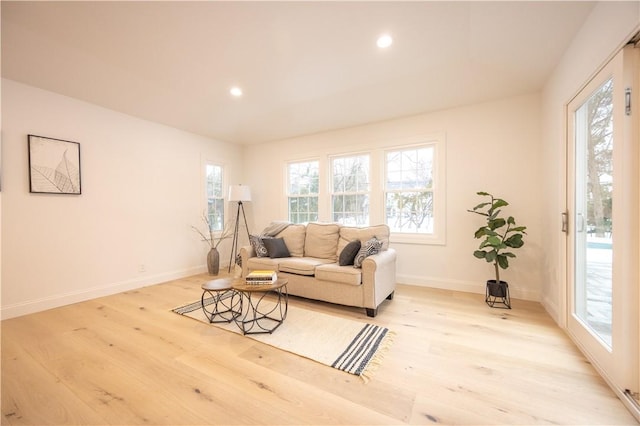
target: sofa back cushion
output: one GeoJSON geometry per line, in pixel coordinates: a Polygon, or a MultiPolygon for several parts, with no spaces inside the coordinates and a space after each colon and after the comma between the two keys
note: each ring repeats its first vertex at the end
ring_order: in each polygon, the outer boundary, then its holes
{"type": "Polygon", "coordinates": [[[381,250],[387,250],[389,246],[390,228],[385,224],[366,227],[354,227],[342,226],[340,229],[337,251],[337,255],[339,255],[348,243],[355,240],[359,240],[362,245],[375,236],[377,239],[382,241],[382,246],[381,250]]]}
{"type": "Polygon", "coordinates": [[[306,230],[305,244],[304,248],[305,256],[331,260],[334,262],[337,260],[338,254],[337,250],[340,227],[340,225],[333,223],[308,223],[306,230]]]}
{"type": "Polygon", "coordinates": [[[284,239],[284,241],[289,252],[292,257],[304,257],[305,241],[306,229],[303,224],[291,224],[278,234],[277,236],[284,239]]]}

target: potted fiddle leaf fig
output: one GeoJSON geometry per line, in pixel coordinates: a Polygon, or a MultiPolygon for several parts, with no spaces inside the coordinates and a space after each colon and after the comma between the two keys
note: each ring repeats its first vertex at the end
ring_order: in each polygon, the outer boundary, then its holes
{"type": "Polygon", "coordinates": [[[486,290],[486,303],[492,308],[498,298],[509,309],[511,309],[508,286],[508,282],[500,280],[500,269],[507,269],[509,265],[509,259],[517,256],[511,251],[524,245],[523,237],[527,226],[517,226],[514,216],[503,217],[501,208],[509,205],[509,203],[486,192],[477,192],[479,196],[488,197],[488,201],[484,201],[467,211],[485,217],[485,223],[475,232],[474,237],[481,240],[479,247],[473,254],[477,258],[493,264],[495,271],[495,280],[488,280],[486,290]]]}

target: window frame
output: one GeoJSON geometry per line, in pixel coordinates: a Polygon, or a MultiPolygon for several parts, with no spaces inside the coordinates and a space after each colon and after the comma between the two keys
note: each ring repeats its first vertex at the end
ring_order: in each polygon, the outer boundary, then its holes
{"type": "Polygon", "coordinates": [[[290,192],[289,171],[290,165],[297,163],[317,162],[319,182],[317,197],[317,221],[332,221],[332,159],[338,157],[345,157],[365,154],[369,156],[369,186],[370,191],[369,206],[369,225],[357,225],[361,226],[369,226],[386,222],[386,214],[385,193],[387,164],[386,157],[387,152],[400,150],[418,146],[429,145],[434,148],[433,154],[432,173],[433,183],[432,187],[433,197],[433,233],[402,233],[391,230],[390,241],[394,243],[425,245],[446,245],[446,134],[442,132],[389,139],[383,141],[379,140],[373,148],[370,144],[349,147],[343,150],[333,150],[327,153],[316,152],[317,156],[311,157],[290,158],[283,161],[283,171],[284,175],[283,184],[284,196],[282,201],[287,217],[290,218],[289,205],[290,192]]]}
{"type": "Polygon", "coordinates": [[[372,158],[373,156],[371,152],[359,152],[355,153],[347,153],[332,155],[329,156],[328,166],[329,170],[329,184],[328,188],[329,202],[329,214],[332,221],[338,223],[344,224],[346,226],[369,226],[371,222],[372,211],[371,207],[372,203],[372,158]],[[335,191],[334,178],[334,161],[357,157],[366,157],[367,175],[366,190],[346,191],[335,191]],[[354,195],[358,196],[363,195],[367,197],[368,201],[367,211],[363,212],[367,218],[367,222],[358,224],[345,224],[339,220],[335,220],[334,197],[335,195],[350,196],[354,195]]]}
{"type": "Polygon", "coordinates": [[[225,182],[226,182],[225,175],[225,166],[222,164],[210,161],[206,161],[204,165],[204,198],[205,196],[204,205],[204,213],[210,225],[213,223],[210,218],[211,212],[209,206],[210,199],[217,200],[221,200],[222,207],[221,212],[221,216],[222,220],[220,229],[214,228],[210,230],[217,234],[223,233],[226,221],[226,211],[225,182]],[[209,197],[209,176],[208,169],[209,167],[220,168],[220,196],[209,197]]]}
{"type": "Polygon", "coordinates": [[[382,197],[383,220],[386,224],[386,211],[387,177],[388,172],[387,153],[392,152],[428,147],[433,147],[432,168],[432,183],[431,188],[433,203],[433,233],[400,232],[391,230],[390,241],[396,243],[442,245],[446,244],[446,207],[445,140],[444,133],[425,136],[419,136],[407,139],[404,144],[396,144],[385,148],[381,159],[383,166],[381,171],[382,175],[381,187],[382,197]]]}
{"type": "MultiPolygon", "coordinates": [[[[287,220],[293,223],[299,223],[304,224],[320,220],[320,211],[321,209],[320,204],[322,189],[321,187],[322,163],[319,159],[313,158],[309,159],[304,159],[287,161],[285,167],[285,194],[286,204],[287,220]],[[307,194],[293,194],[291,191],[291,166],[301,164],[310,164],[312,163],[316,163],[317,169],[317,192],[310,192],[307,194]],[[309,201],[314,198],[316,207],[315,215],[316,215],[315,219],[307,217],[308,221],[303,222],[293,221],[292,218],[292,213],[290,210],[291,203],[290,202],[291,198],[306,198],[308,207],[310,205],[309,201]]],[[[314,212],[308,209],[305,214],[309,215],[314,212]]],[[[300,214],[300,210],[295,213],[300,214]]]]}

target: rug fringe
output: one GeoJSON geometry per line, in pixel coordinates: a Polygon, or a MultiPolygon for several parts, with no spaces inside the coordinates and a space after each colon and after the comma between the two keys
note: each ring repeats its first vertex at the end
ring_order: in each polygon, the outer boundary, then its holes
{"type": "Polygon", "coordinates": [[[385,355],[393,344],[396,334],[395,332],[388,330],[380,344],[379,349],[367,364],[360,375],[360,377],[365,384],[369,382],[382,363],[385,355]]]}

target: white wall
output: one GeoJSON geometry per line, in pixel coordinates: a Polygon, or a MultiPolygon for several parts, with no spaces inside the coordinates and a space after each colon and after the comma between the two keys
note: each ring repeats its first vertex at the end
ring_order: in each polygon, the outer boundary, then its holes
{"type": "Polygon", "coordinates": [[[541,185],[540,136],[540,100],[538,95],[528,95],[498,101],[437,112],[249,147],[245,153],[245,175],[253,193],[252,213],[259,211],[260,215],[254,219],[254,228],[259,231],[272,220],[285,220],[287,215],[284,187],[285,162],[289,160],[311,158],[326,159],[329,155],[365,149],[379,149],[413,136],[445,132],[447,155],[446,165],[447,193],[446,213],[447,224],[445,245],[414,245],[395,243],[398,254],[397,274],[399,283],[423,285],[483,293],[486,280],[494,278],[492,266],[474,258],[472,254],[478,243],[473,237],[473,233],[481,224],[479,217],[465,211],[480,202],[476,192],[483,190],[504,198],[512,204],[506,209],[521,224],[529,227],[525,245],[518,253],[518,257],[501,277],[509,282],[514,297],[538,300],[540,291],[541,244],[540,223],[543,191],[541,185]]]}
{"type": "Polygon", "coordinates": [[[546,194],[543,200],[542,240],[546,242],[543,253],[542,296],[541,300],[546,309],[559,324],[564,325],[565,285],[566,271],[564,265],[564,255],[566,248],[565,236],[561,231],[561,214],[566,208],[565,166],[566,162],[565,117],[565,107],[569,102],[598,70],[607,62],[638,29],[640,25],[640,2],[603,2],[598,3],[564,55],[561,61],[546,84],[542,94],[542,122],[543,136],[542,159],[544,166],[543,185],[546,194]]]}
{"type": "Polygon", "coordinates": [[[204,271],[206,248],[189,226],[199,223],[204,207],[203,165],[206,158],[227,165],[229,183],[241,182],[242,148],[236,145],[220,142],[140,119],[5,79],[2,83],[2,266],[2,319],[103,295],[110,294],[204,271]],[[82,196],[29,194],[27,134],[33,134],[78,142],[81,146],[82,196]]]}

